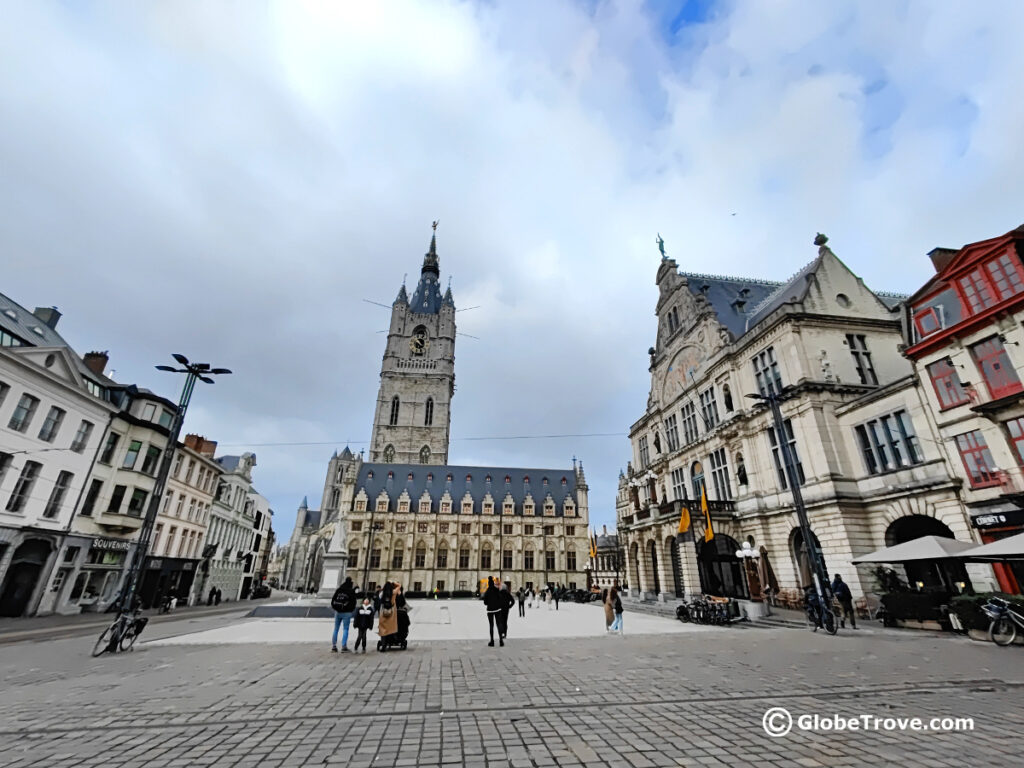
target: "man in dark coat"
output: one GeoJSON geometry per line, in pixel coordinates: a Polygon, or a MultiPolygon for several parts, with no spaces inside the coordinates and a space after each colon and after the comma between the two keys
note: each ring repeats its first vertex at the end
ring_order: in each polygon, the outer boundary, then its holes
{"type": "Polygon", "coordinates": [[[524,590],[521,588],[517,591],[516,596],[518,604],[519,616],[524,618],[525,614],[525,595],[524,590]]]}
{"type": "Polygon", "coordinates": [[[853,629],[857,629],[855,612],[853,608],[853,600],[851,591],[848,585],[844,582],[839,574],[836,574],[833,582],[831,586],[833,593],[839,602],[842,609],[843,615],[841,622],[841,627],[845,627],[846,618],[849,618],[853,629]]]}
{"type": "Polygon", "coordinates": [[[332,598],[331,605],[335,612],[334,629],[332,639],[332,652],[338,652],[337,642],[339,630],[343,625],[342,652],[349,652],[347,645],[350,624],[357,606],[356,594],[351,578],[347,577],[341,586],[339,586],[332,598]]]}
{"type": "Polygon", "coordinates": [[[511,608],[515,603],[515,599],[512,595],[508,583],[504,583],[499,591],[500,593],[500,600],[499,604],[501,607],[497,619],[498,627],[499,631],[500,645],[504,647],[504,639],[506,638],[508,629],[508,619],[511,608]]]}
{"type": "MultiPolygon", "coordinates": [[[[504,601],[500,590],[495,586],[493,577],[488,577],[488,586],[484,593],[483,599],[488,620],[490,636],[490,641],[487,646],[494,647],[494,634],[495,622],[500,620],[500,615],[504,601]]],[[[500,626],[499,624],[499,640],[501,635],[500,626]]],[[[503,639],[500,645],[504,645],[503,639]]]]}

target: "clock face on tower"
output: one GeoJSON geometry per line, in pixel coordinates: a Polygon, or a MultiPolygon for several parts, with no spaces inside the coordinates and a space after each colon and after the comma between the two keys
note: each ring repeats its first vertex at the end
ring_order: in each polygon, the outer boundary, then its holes
{"type": "Polygon", "coordinates": [[[416,329],[410,340],[410,350],[413,356],[423,356],[427,351],[429,344],[429,338],[427,334],[426,329],[421,326],[416,329]]]}

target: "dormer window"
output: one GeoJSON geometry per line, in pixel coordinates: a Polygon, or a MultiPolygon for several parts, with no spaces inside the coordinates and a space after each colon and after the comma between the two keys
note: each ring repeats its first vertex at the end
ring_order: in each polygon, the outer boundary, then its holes
{"type": "Polygon", "coordinates": [[[440,506],[440,510],[442,514],[449,514],[451,511],[451,502],[447,501],[442,501],[440,506]]]}
{"type": "Polygon", "coordinates": [[[535,513],[535,506],[531,503],[529,504],[524,504],[523,509],[523,514],[529,516],[533,516],[535,513]]]}
{"type": "Polygon", "coordinates": [[[483,514],[493,514],[494,508],[493,503],[489,502],[485,502],[483,505],[483,514]]]}
{"type": "Polygon", "coordinates": [[[388,499],[382,498],[378,500],[376,506],[376,512],[386,512],[388,509],[388,499]]]}
{"type": "Polygon", "coordinates": [[[407,513],[409,510],[409,502],[404,500],[399,502],[398,507],[398,511],[401,513],[407,513]]]}
{"type": "Polygon", "coordinates": [[[426,514],[430,512],[430,508],[431,504],[429,500],[422,500],[419,505],[419,513],[426,514]]]}
{"type": "Polygon", "coordinates": [[[473,514],[473,502],[463,502],[462,507],[462,514],[473,514]]]}
{"type": "Polygon", "coordinates": [[[355,511],[363,512],[366,511],[366,499],[357,499],[355,502],[355,511]]]}

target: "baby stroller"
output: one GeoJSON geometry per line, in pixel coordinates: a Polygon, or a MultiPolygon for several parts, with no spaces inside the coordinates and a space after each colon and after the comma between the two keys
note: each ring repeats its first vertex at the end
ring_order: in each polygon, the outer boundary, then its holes
{"type": "Polygon", "coordinates": [[[405,650],[407,647],[407,641],[410,623],[409,614],[409,609],[403,596],[399,595],[395,602],[396,606],[395,608],[397,623],[397,631],[381,637],[377,644],[377,650],[382,652],[391,649],[405,650]]]}

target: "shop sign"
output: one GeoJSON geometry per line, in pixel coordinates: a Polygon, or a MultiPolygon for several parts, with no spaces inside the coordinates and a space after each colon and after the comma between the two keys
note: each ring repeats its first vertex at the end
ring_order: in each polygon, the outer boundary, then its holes
{"type": "Polygon", "coordinates": [[[118,550],[127,551],[131,548],[132,542],[127,540],[94,538],[92,541],[92,548],[103,550],[118,550]]]}
{"type": "Polygon", "coordinates": [[[972,522],[973,527],[980,529],[997,528],[1024,525],[1024,510],[1019,509],[1002,512],[981,514],[973,517],[972,522]]]}
{"type": "Polygon", "coordinates": [[[150,559],[148,562],[148,569],[153,569],[158,570],[163,567],[163,563],[162,559],[150,559]]]}

